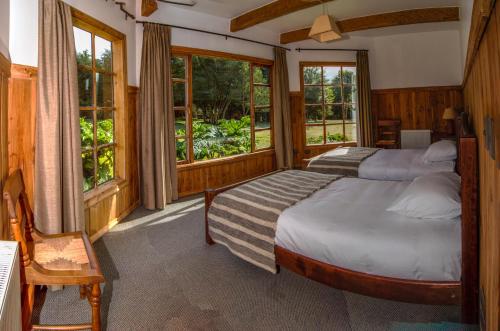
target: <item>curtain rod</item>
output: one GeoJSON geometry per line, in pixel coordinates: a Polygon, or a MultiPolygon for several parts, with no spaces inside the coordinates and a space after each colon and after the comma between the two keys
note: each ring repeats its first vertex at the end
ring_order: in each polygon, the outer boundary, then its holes
{"type": "Polygon", "coordinates": [[[147,23],[154,24],[171,27],[172,28],[181,29],[198,32],[215,35],[223,37],[225,37],[227,41],[228,38],[244,41],[258,44],[273,47],[275,47],[287,50],[287,51],[291,51],[291,49],[276,45],[268,43],[253,40],[239,37],[225,34],[219,33],[203,30],[180,26],[166,24],[143,21],[136,20],[138,21],[135,22],[139,24],[143,24],[143,25],[147,23]]]}
{"type": "Polygon", "coordinates": [[[299,52],[304,51],[347,51],[351,52],[364,51],[368,51],[370,50],[364,49],[346,49],[328,48],[323,48],[325,49],[317,48],[296,48],[295,50],[299,52]]]}

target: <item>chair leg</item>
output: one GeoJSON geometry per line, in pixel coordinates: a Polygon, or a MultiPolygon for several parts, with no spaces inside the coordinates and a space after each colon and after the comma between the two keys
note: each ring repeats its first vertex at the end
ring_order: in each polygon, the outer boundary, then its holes
{"type": "Polygon", "coordinates": [[[87,298],[87,285],[80,285],[80,299],[83,299],[87,298]]]}
{"type": "Polygon", "coordinates": [[[99,331],[101,330],[100,309],[100,298],[101,292],[99,283],[97,283],[92,285],[90,300],[89,299],[92,309],[92,331],[99,331]]]}

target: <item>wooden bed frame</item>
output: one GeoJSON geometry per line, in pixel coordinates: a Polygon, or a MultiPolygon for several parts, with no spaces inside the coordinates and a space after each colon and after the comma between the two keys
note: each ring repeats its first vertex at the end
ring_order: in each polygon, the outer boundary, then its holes
{"type": "MultiPolygon", "coordinates": [[[[284,267],[298,274],[335,288],[373,297],[405,302],[425,304],[454,305],[461,305],[461,318],[463,323],[475,324],[478,320],[479,296],[479,264],[478,229],[478,171],[477,138],[468,129],[466,117],[462,116],[456,120],[458,153],[457,160],[457,171],[461,176],[462,218],[462,247],[461,280],[441,282],[402,279],[373,275],[346,269],[315,260],[290,251],[275,244],[276,263],[278,267],[284,267]]],[[[205,191],[205,228],[206,242],[211,245],[215,244],[208,233],[208,210],[215,196],[225,191],[255,179],[252,179],[216,189],[209,189],[205,191]]],[[[256,178],[271,175],[267,174],[256,178]]]]}

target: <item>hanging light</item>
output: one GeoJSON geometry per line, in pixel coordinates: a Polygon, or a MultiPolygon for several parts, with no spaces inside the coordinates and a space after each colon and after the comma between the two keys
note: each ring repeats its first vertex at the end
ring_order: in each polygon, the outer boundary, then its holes
{"type": "Polygon", "coordinates": [[[336,23],[334,18],[327,13],[326,6],[323,2],[323,14],[317,17],[314,22],[311,28],[309,33],[309,37],[318,41],[322,43],[331,41],[336,40],[342,38],[342,35],[336,23]]]}

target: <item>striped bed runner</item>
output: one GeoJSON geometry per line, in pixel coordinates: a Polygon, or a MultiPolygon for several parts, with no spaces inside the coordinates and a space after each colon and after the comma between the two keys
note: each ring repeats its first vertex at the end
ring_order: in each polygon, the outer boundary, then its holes
{"type": "Polygon", "coordinates": [[[208,219],[209,233],[214,242],[225,245],[233,254],[255,265],[276,274],[276,266],[274,250],[277,221],[281,212],[343,176],[307,172],[298,170],[288,170],[254,180],[217,195],[213,201],[208,213],[208,219]]]}
{"type": "Polygon", "coordinates": [[[325,174],[334,174],[343,175],[351,177],[358,177],[358,169],[361,163],[367,158],[371,156],[381,149],[377,148],[359,147],[344,147],[342,148],[338,148],[333,151],[330,151],[313,158],[309,163],[306,170],[308,171],[317,172],[325,174]]]}

